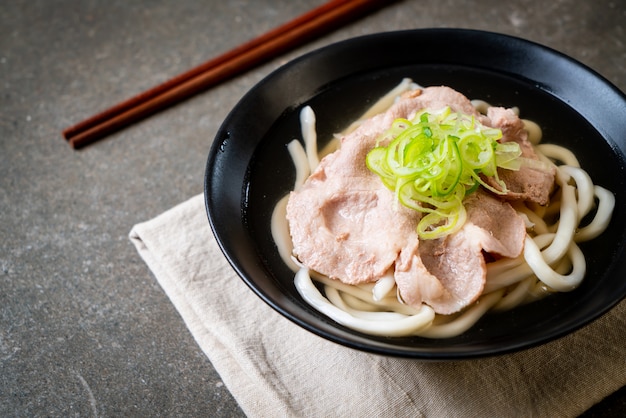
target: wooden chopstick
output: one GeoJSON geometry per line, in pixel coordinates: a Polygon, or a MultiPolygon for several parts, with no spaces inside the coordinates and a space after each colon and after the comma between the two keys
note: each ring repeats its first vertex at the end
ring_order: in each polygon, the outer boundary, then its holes
{"type": "Polygon", "coordinates": [[[118,104],[79,123],[64,130],[63,135],[75,149],[85,146],[196,94],[304,42],[373,10],[377,7],[391,2],[383,0],[332,0],[258,37],[140,94],[118,104]]]}

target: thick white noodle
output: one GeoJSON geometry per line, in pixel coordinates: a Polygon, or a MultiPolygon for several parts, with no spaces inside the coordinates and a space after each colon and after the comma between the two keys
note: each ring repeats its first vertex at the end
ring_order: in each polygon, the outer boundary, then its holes
{"type": "Polygon", "coordinates": [[[560,274],[549,265],[534,240],[527,236],[525,243],[524,252],[524,257],[536,276],[547,285],[556,290],[562,292],[567,292],[576,288],[580,283],[584,277],[586,270],[586,263],[584,255],[578,246],[574,242],[569,246],[567,253],[571,260],[573,265],[572,272],[566,275],[560,274]]]}
{"type": "Polygon", "coordinates": [[[542,154],[548,157],[562,162],[563,164],[575,167],[580,167],[578,160],[573,152],[561,146],[553,144],[539,144],[534,148],[542,154]]]}
{"type": "Polygon", "coordinates": [[[362,310],[381,311],[392,311],[401,313],[407,315],[414,315],[420,310],[400,302],[395,295],[386,297],[379,300],[375,300],[372,295],[372,287],[366,285],[348,285],[338,280],[334,280],[313,271],[309,271],[309,275],[316,281],[328,287],[334,288],[344,294],[348,294],[361,301],[369,305],[369,308],[365,308],[363,304],[358,307],[362,310]]]}
{"type": "Polygon", "coordinates": [[[460,315],[451,321],[441,325],[434,324],[424,330],[419,331],[419,336],[429,338],[450,338],[462,334],[470,328],[493,306],[502,298],[503,291],[499,291],[486,295],[482,296],[477,303],[468,308],[460,315]]]}
{"type": "Polygon", "coordinates": [[[291,256],[293,251],[293,245],[290,237],[288,223],[283,221],[286,216],[286,207],[289,195],[285,195],[276,205],[272,214],[271,229],[271,233],[278,250],[280,256],[283,262],[293,271],[297,271],[298,267],[294,262],[291,256]]]}
{"type": "Polygon", "coordinates": [[[511,289],[493,306],[492,310],[504,311],[509,310],[524,303],[531,287],[535,285],[537,279],[533,276],[530,276],[520,281],[511,289]]]}
{"type": "Polygon", "coordinates": [[[376,285],[373,287],[372,294],[374,301],[382,300],[386,296],[394,289],[395,285],[395,279],[392,273],[388,273],[377,281],[376,285]]]}
{"type": "Polygon", "coordinates": [[[536,145],[540,143],[542,138],[542,131],[538,124],[531,120],[523,119],[522,120],[524,127],[528,134],[528,139],[531,144],[536,145]]]}
{"type": "Polygon", "coordinates": [[[580,220],[590,212],[594,205],[594,185],[590,177],[587,172],[578,167],[566,166],[560,166],[559,170],[563,171],[572,177],[576,184],[576,188],[578,204],[578,215],[580,220]]]}
{"type": "Polygon", "coordinates": [[[289,152],[293,162],[296,169],[296,178],[293,190],[298,190],[301,186],[311,174],[311,167],[308,160],[307,155],[301,143],[297,140],[293,140],[286,146],[289,152]]]}
{"type": "Polygon", "coordinates": [[[581,242],[590,240],[595,238],[605,231],[611,219],[615,205],[615,197],[613,193],[603,187],[595,185],[594,188],[594,193],[598,200],[599,201],[596,213],[592,221],[586,226],[578,230],[574,238],[576,242],[581,242]]]}
{"type": "Polygon", "coordinates": [[[548,264],[550,264],[559,259],[566,253],[570,245],[573,241],[574,234],[578,225],[578,214],[576,198],[576,190],[574,186],[568,184],[569,176],[558,168],[557,170],[556,181],[561,187],[561,203],[560,216],[557,230],[553,240],[549,247],[542,252],[548,264]]]}
{"type": "Polygon", "coordinates": [[[524,260],[518,264],[514,265],[509,269],[497,269],[497,267],[488,266],[487,271],[487,276],[485,286],[483,292],[485,294],[510,286],[526,278],[530,275],[532,275],[532,270],[524,260]]]}
{"type": "MultiPolygon", "coordinates": [[[[287,193],[275,206],[272,214],[271,223],[271,233],[283,262],[293,271],[297,271],[299,267],[295,264],[292,257],[293,247],[289,231],[289,227],[286,221],[286,207],[289,196],[287,193]]],[[[292,140],[287,147],[296,169],[296,181],[295,179],[293,190],[298,190],[310,174],[310,170],[308,160],[304,149],[298,140],[292,140]]]]}
{"type": "Polygon", "coordinates": [[[408,313],[398,312],[391,309],[381,309],[381,307],[361,299],[358,297],[350,293],[340,291],[336,288],[332,286],[326,285],[324,288],[324,292],[328,298],[328,299],[332,301],[331,294],[330,296],[329,292],[333,292],[341,298],[341,303],[355,310],[365,312],[375,313],[390,312],[396,314],[400,314],[409,315],[414,312],[408,313]]]}
{"type": "Polygon", "coordinates": [[[319,163],[319,159],[317,149],[317,143],[316,120],[314,112],[310,106],[305,106],[300,113],[300,118],[302,134],[306,150],[306,154],[308,158],[309,166],[312,173],[319,163]]]}
{"type": "Polygon", "coordinates": [[[400,319],[382,321],[365,319],[354,316],[331,303],[319,291],[312,282],[308,270],[303,268],[296,273],[294,281],[297,290],[304,300],[321,313],[341,324],[352,329],[372,335],[387,336],[393,337],[409,335],[430,324],[434,318],[435,314],[431,307],[424,305],[417,314],[403,317],[400,319]]]}
{"type": "MultiPolygon", "coordinates": [[[[516,307],[542,298],[556,291],[546,285],[533,274],[526,278],[510,286],[500,301],[493,306],[493,311],[504,311],[512,309],[516,307]]],[[[572,264],[569,259],[565,258],[559,262],[554,270],[562,275],[572,270],[572,264]]]]}
{"type": "MultiPolygon", "coordinates": [[[[516,284],[534,274],[523,255],[514,259],[509,259],[505,258],[488,264],[486,282],[483,294],[487,294],[507,287],[516,284]]],[[[543,234],[533,238],[539,248],[543,248],[550,244],[553,240],[555,234],[543,234]]]]}
{"type": "Polygon", "coordinates": [[[348,293],[341,293],[335,288],[327,285],[324,290],[326,296],[330,302],[341,309],[358,318],[374,321],[383,321],[403,319],[407,318],[409,316],[398,312],[373,310],[364,302],[348,293]]]}

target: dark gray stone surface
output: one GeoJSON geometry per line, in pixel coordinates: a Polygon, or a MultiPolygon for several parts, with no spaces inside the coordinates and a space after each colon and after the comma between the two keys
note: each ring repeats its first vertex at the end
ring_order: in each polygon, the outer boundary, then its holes
{"type": "MultiPolygon", "coordinates": [[[[461,27],[491,30],[519,36],[553,47],[587,64],[624,90],[626,86],[626,1],[622,0],[560,1],[529,0],[497,1],[414,0],[395,3],[370,16],[334,32],[82,150],[74,152],[61,137],[61,129],[186,70],[323,2],[309,0],[217,1],[175,0],[133,1],[111,0],[14,0],[0,6],[0,416],[243,416],[217,373],[191,337],[181,319],[126,237],[132,227],[201,192],[204,166],[212,138],[229,110],[251,86],[286,60],[328,43],[359,35],[398,29],[433,27],[461,27]]],[[[626,413],[624,390],[586,414],[592,417],[626,413]]]]}

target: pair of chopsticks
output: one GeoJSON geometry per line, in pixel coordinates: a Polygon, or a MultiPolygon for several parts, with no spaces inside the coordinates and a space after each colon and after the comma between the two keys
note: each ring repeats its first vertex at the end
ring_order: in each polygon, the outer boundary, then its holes
{"type": "Polygon", "coordinates": [[[332,0],[264,34],[173,78],[66,129],[62,133],[72,147],[78,149],[150,116],[155,113],[184,100],[204,90],[257,65],[298,45],[372,11],[376,8],[391,2],[383,0],[332,0]]]}

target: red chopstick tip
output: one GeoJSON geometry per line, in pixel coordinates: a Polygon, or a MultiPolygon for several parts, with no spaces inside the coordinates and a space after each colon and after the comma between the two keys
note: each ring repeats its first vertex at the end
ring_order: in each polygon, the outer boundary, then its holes
{"type": "Polygon", "coordinates": [[[64,138],[65,139],[69,141],[73,135],[73,131],[74,131],[73,127],[69,128],[68,128],[62,131],[62,135],[64,138]]]}

